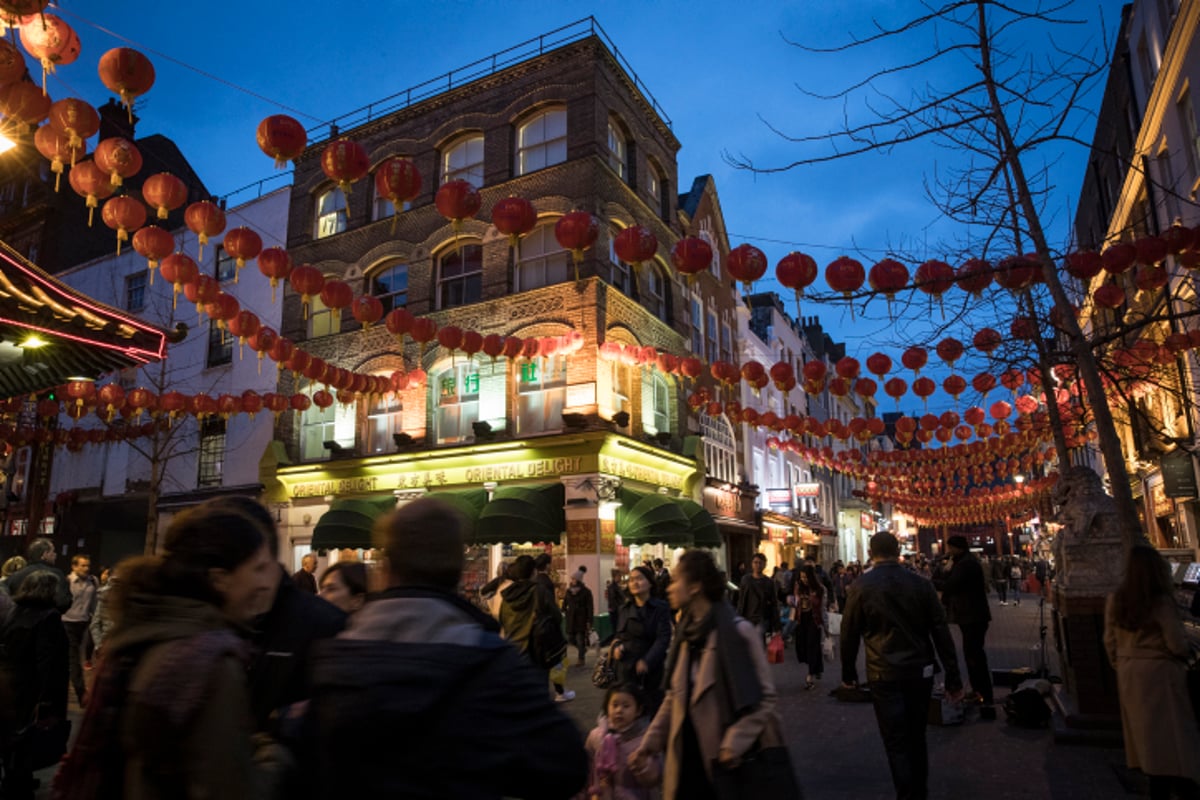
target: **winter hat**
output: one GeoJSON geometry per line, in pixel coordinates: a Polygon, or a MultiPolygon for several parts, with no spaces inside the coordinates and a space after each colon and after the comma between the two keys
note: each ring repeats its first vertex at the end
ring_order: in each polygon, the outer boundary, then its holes
{"type": "Polygon", "coordinates": [[[963,535],[953,535],[947,541],[947,546],[957,548],[966,551],[970,550],[968,540],[963,535]]]}
{"type": "Polygon", "coordinates": [[[376,523],[375,534],[377,541],[382,540],[394,585],[431,587],[455,591],[461,578],[464,562],[464,519],[454,507],[431,496],[408,503],[395,512],[382,518],[376,523]]]}
{"type": "Polygon", "coordinates": [[[582,569],[578,569],[571,575],[571,579],[574,581],[582,582],[584,577],[584,572],[582,569]]]}
{"type": "Polygon", "coordinates": [[[650,568],[643,565],[640,565],[633,568],[630,572],[635,572],[639,573],[648,581],[653,585],[655,582],[655,577],[653,572],[650,568]]]}

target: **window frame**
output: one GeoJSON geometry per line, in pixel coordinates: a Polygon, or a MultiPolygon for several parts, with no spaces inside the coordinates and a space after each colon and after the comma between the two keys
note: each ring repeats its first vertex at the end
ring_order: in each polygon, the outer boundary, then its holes
{"type": "Polygon", "coordinates": [[[233,341],[234,337],[219,327],[215,320],[209,320],[208,340],[206,354],[206,368],[213,368],[232,364],[233,341]]]}
{"type": "Polygon", "coordinates": [[[223,469],[226,460],[227,434],[227,425],[225,420],[215,415],[210,415],[200,422],[197,471],[197,488],[221,487],[224,478],[223,469]]]}
{"type": "MultiPolygon", "coordinates": [[[[336,401],[324,410],[313,404],[302,412],[300,422],[297,427],[299,432],[299,453],[302,461],[324,461],[332,458],[332,452],[324,448],[323,441],[335,441],[342,449],[352,450],[355,445],[355,438],[357,434],[357,402],[347,405],[336,401]],[[318,452],[315,456],[311,452],[309,432],[317,428],[323,429],[320,437],[316,439],[318,452]]],[[[299,390],[310,396],[320,388],[320,384],[309,381],[299,390]]]]}
{"type": "Polygon", "coordinates": [[[214,250],[214,276],[219,283],[236,280],[238,271],[236,264],[236,258],[228,254],[228,251],[224,248],[223,244],[218,244],[214,250]],[[226,270],[224,276],[222,273],[223,266],[226,270]]]}
{"type": "Polygon", "coordinates": [[[313,339],[320,338],[341,332],[334,327],[332,310],[325,306],[319,294],[310,298],[308,317],[306,324],[307,339],[313,339]]]}
{"type": "Polygon", "coordinates": [[[607,282],[627,296],[631,296],[634,283],[634,273],[630,265],[619,258],[615,250],[615,241],[621,230],[618,226],[612,225],[609,229],[608,251],[609,263],[607,282]]]}
{"type": "Polygon", "coordinates": [[[646,291],[648,303],[643,301],[643,306],[647,307],[656,318],[667,324],[671,324],[670,318],[670,308],[668,298],[670,284],[664,273],[656,261],[647,263],[646,291]]]}
{"type": "Polygon", "coordinates": [[[523,361],[518,364],[514,375],[517,385],[517,407],[513,416],[518,436],[560,432],[563,428],[562,413],[566,406],[567,378],[567,358],[562,355],[555,355],[548,358],[523,361]],[[523,424],[526,414],[525,405],[534,401],[534,394],[541,407],[540,412],[541,422],[526,429],[523,424]],[[536,370],[538,377],[530,381],[525,380],[528,370],[536,370]]]}
{"type": "Polygon", "coordinates": [[[514,265],[513,282],[514,292],[521,292],[553,285],[557,285],[571,280],[571,253],[559,245],[554,235],[554,219],[546,222],[540,222],[529,234],[522,238],[518,251],[518,257],[514,265]],[[541,269],[541,281],[526,280],[522,277],[537,269],[541,269]],[[551,270],[558,270],[561,266],[561,279],[552,280],[551,270]],[[543,249],[539,252],[530,254],[529,250],[537,242],[543,249]]]}
{"type": "Polygon", "coordinates": [[[397,260],[386,262],[372,270],[368,275],[370,294],[380,300],[385,314],[397,308],[406,307],[409,288],[410,265],[404,261],[397,260]],[[379,288],[392,288],[390,287],[381,287],[376,283],[385,273],[392,273],[402,268],[405,274],[403,289],[384,292],[380,292],[379,288]],[[403,302],[397,304],[394,299],[403,295],[403,302]]]}
{"type": "Polygon", "coordinates": [[[607,163],[623,182],[629,183],[630,175],[628,160],[628,138],[618,121],[610,116],[608,121],[607,134],[607,163]]]}
{"type": "Polygon", "coordinates": [[[444,147],[439,161],[441,169],[441,179],[439,185],[455,180],[465,180],[477,189],[483,186],[485,177],[485,134],[479,130],[458,135],[444,147]],[[452,155],[465,150],[464,164],[451,166],[452,155]],[[465,160],[471,157],[471,146],[478,141],[478,160],[465,160]]]}
{"type": "Polygon", "coordinates": [[[146,271],[139,271],[125,275],[125,307],[127,311],[136,312],[144,311],[146,307],[146,295],[148,287],[148,276],[146,271]],[[136,306],[134,300],[135,296],[137,299],[136,306]]]}
{"type": "Polygon", "coordinates": [[[315,200],[314,230],[313,239],[322,239],[342,233],[348,229],[348,202],[345,194],[337,186],[333,186],[318,195],[315,200]],[[334,206],[327,211],[323,210],[325,198],[333,198],[334,206]],[[324,230],[324,221],[333,218],[330,230],[324,230]],[[337,198],[340,198],[340,205],[337,204],[337,198]]]}
{"type": "Polygon", "coordinates": [[[672,433],[670,414],[670,387],[664,377],[655,370],[642,369],[642,376],[643,387],[648,387],[643,389],[642,420],[642,429],[651,435],[668,434],[672,433]],[[650,409],[646,408],[646,400],[648,396],[650,400],[650,409]]]}
{"type": "Polygon", "coordinates": [[[364,444],[367,455],[376,455],[388,452],[394,447],[393,435],[402,432],[403,416],[403,403],[399,393],[379,395],[367,408],[364,431],[364,444]]]}
{"type": "Polygon", "coordinates": [[[518,126],[515,137],[516,151],[514,163],[516,176],[525,175],[563,163],[567,162],[568,124],[566,106],[553,106],[540,110],[528,118],[518,126]],[[562,120],[562,134],[549,137],[546,131],[548,119],[560,116],[562,120]],[[540,123],[541,129],[541,136],[535,141],[526,142],[526,133],[540,123]],[[535,165],[526,162],[535,154],[541,154],[541,164],[535,165]],[[561,155],[557,150],[561,143],[561,155]]]}
{"type": "Polygon", "coordinates": [[[731,484],[738,483],[737,446],[733,426],[723,412],[715,417],[704,414],[700,415],[701,431],[708,477],[731,484]]]}
{"type": "Polygon", "coordinates": [[[499,359],[495,362],[476,357],[469,359],[459,359],[445,362],[440,369],[432,372],[428,387],[427,404],[430,411],[430,427],[434,443],[438,445],[467,443],[474,440],[473,424],[481,420],[489,422],[494,430],[504,429],[506,422],[505,396],[507,383],[507,359],[499,359]],[[454,435],[447,435],[445,415],[450,407],[455,407],[454,435]],[[475,379],[474,391],[462,392],[459,385],[472,375],[475,379]],[[454,383],[453,401],[444,390],[447,377],[451,372],[454,383]],[[488,418],[482,415],[498,399],[500,403],[499,414],[488,418]],[[499,397],[493,397],[484,389],[490,389],[498,382],[500,386],[499,397]]]}
{"type": "Polygon", "coordinates": [[[437,260],[437,309],[445,309],[468,305],[482,301],[483,253],[482,243],[476,240],[472,240],[465,243],[461,242],[444,249],[435,256],[437,260]],[[465,268],[467,264],[467,252],[471,247],[478,251],[478,269],[448,277],[444,276],[447,258],[458,258],[465,268]],[[447,288],[452,282],[463,286],[462,299],[456,302],[447,302],[447,288]],[[474,298],[469,296],[474,288],[474,298]]]}

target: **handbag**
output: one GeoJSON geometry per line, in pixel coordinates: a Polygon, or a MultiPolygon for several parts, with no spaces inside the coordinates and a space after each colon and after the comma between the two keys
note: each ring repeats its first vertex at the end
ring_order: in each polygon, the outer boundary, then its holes
{"type": "Polygon", "coordinates": [[[773,800],[802,800],[803,796],[792,765],[789,752],[780,735],[777,720],[772,716],[763,733],[753,747],[742,757],[741,762],[735,769],[727,769],[714,760],[712,772],[712,783],[716,796],[722,800],[744,800],[748,798],[769,798],[773,800]]]}
{"type": "Polygon", "coordinates": [[[840,635],[843,614],[836,612],[828,612],[827,629],[829,635],[834,636],[840,635]]]}
{"type": "Polygon", "coordinates": [[[592,684],[599,689],[607,689],[617,682],[617,672],[616,665],[612,658],[611,647],[601,649],[592,674],[592,684]]]}
{"type": "Polygon", "coordinates": [[[34,771],[46,768],[58,764],[67,751],[67,745],[71,730],[71,721],[65,718],[53,720],[45,725],[37,720],[19,732],[18,737],[28,742],[27,747],[30,763],[34,771]]]}
{"type": "Polygon", "coordinates": [[[771,637],[767,647],[767,659],[769,664],[780,664],[784,663],[784,644],[782,634],[776,633],[771,637]]]}

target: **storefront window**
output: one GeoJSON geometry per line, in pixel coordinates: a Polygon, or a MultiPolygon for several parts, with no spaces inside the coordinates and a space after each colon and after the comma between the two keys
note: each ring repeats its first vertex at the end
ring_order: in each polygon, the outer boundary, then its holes
{"type": "Polygon", "coordinates": [[[377,398],[371,405],[367,416],[366,435],[367,453],[372,454],[390,452],[393,447],[393,435],[402,432],[402,404],[398,395],[384,395],[377,398]]]}
{"type": "Polygon", "coordinates": [[[505,425],[504,392],[505,388],[505,363],[498,360],[494,366],[490,361],[472,360],[457,363],[438,372],[430,383],[431,403],[436,441],[440,444],[471,441],[475,439],[474,423],[483,421],[488,423],[492,431],[502,430],[505,425]]]}
{"type": "Polygon", "coordinates": [[[648,376],[644,371],[642,381],[642,424],[645,431],[651,434],[669,433],[671,429],[669,414],[669,388],[665,379],[656,372],[651,372],[648,376]]]}
{"type": "Polygon", "coordinates": [[[353,449],[355,444],[355,404],[335,403],[324,410],[314,405],[304,412],[301,419],[301,460],[327,460],[332,455],[332,450],[324,446],[326,442],[336,443],[341,449],[353,449]]]}
{"type": "Polygon", "coordinates": [[[518,390],[517,433],[522,434],[548,432],[563,429],[562,412],[565,404],[566,386],[566,358],[561,355],[548,358],[522,362],[518,369],[518,390]]]}

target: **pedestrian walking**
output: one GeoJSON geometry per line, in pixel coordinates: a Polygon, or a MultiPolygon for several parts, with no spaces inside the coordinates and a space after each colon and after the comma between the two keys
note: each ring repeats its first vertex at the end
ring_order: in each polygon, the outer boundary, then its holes
{"type": "Polygon", "coordinates": [[[581,667],[585,666],[585,658],[588,647],[594,612],[593,594],[583,581],[585,573],[582,568],[571,574],[570,584],[565,592],[562,604],[562,610],[569,642],[574,645],[577,651],[577,659],[576,666],[581,667]]]}
{"type": "Polygon", "coordinates": [[[335,606],[348,616],[360,611],[367,599],[367,574],[365,565],[358,561],[338,561],[328,567],[322,575],[319,584],[319,597],[335,606]]]}
{"type": "MultiPolygon", "coordinates": [[[[59,581],[48,571],[36,571],[23,581],[14,596],[14,607],[0,632],[0,668],[8,697],[4,715],[8,717],[6,730],[0,731],[0,741],[4,741],[3,756],[3,780],[0,784],[0,795],[7,800],[32,800],[36,789],[32,773],[39,766],[33,762],[35,739],[57,729],[66,720],[69,671],[68,639],[56,602],[59,581]]],[[[60,746],[67,745],[65,735],[60,746]]]]}
{"type": "Polygon", "coordinates": [[[85,702],[85,684],[82,664],[86,660],[85,641],[90,623],[96,607],[98,587],[97,579],[90,574],[90,557],[83,554],[76,554],[71,560],[71,572],[67,580],[72,600],[71,606],[61,615],[69,644],[69,667],[70,683],[74,690],[77,701],[81,707],[85,702]]]}
{"type": "Polygon", "coordinates": [[[622,585],[622,574],[620,570],[612,569],[609,583],[606,587],[606,602],[611,622],[615,628],[619,613],[627,598],[627,594],[622,585]]]}
{"type": "MultiPolygon", "coordinates": [[[[557,588],[549,573],[552,557],[547,553],[542,553],[534,558],[534,582],[537,588],[537,600],[534,619],[536,623],[540,617],[548,618],[552,626],[557,629],[557,636],[563,636],[564,620],[560,605],[557,599],[557,588]]],[[[562,658],[549,666],[549,677],[555,693],[555,701],[560,702],[569,702],[575,698],[576,693],[566,687],[567,673],[567,648],[564,644],[562,658]]]]}
{"type": "MultiPolygon", "coordinates": [[[[671,606],[681,615],[667,664],[668,686],[666,697],[629,762],[635,774],[642,774],[652,767],[651,757],[664,752],[663,800],[708,800],[717,796],[713,781],[722,777],[715,772],[734,770],[755,745],[773,749],[783,744],[775,708],[777,697],[758,627],[741,617],[723,600],[725,584],[710,554],[696,550],[685,552],[677,562],[670,590],[671,606]]],[[[791,800],[795,797],[782,782],[771,796],[775,800],[791,800]]]]}
{"type": "Polygon", "coordinates": [[[1013,558],[1010,563],[1008,574],[1008,584],[1009,590],[1013,599],[1013,605],[1019,606],[1021,597],[1021,584],[1023,573],[1019,559],[1013,558]]]}
{"type": "Polygon", "coordinates": [[[944,670],[946,690],[951,701],[961,699],[962,687],[953,641],[946,623],[944,609],[931,582],[903,568],[899,562],[899,542],[891,533],[881,532],[870,537],[869,550],[872,567],[856,580],[848,595],[842,622],[842,677],[845,689],[858,686],[857,659],[860,640],[866,644],[866,672],[877,721],[898,800],[925,800],[928,796],[929,761],[926,739],[926,724],[936,664],[939,659],[944,670]]]}
{"type": "Polygon", "coordinates": [[[630,764],[630,758],[641,745],[649,722],[642,693],[636,686],[629,684],[616,684],[607,691],[597,725],[589,734],[585,743],[590,765],[589,782],[582,800],[656,800],[658,796],[657,786],[661,783],[661,757],[649,758],[643,769],[635,773],[630,764]]]}
{"type": "Polygon", "coordinates": [[[104,582],[97,591],[96,607],[89,625],[89,631],[93,645],[93,659],[98,661],[103,653],[103,646],[115,623],[112,598],[114,589],[121,584],[121,575],[120,564],[110,570],[108,580],[104,582]]]}
{"type": "Polygon", "coordinates": [[[765,555],[759,553],[754,555],[751,561],[751,572],[743,576],[739,585],[737,605],[737,614],[759,627],[760,639],[773,632],[780,629],[780,615],[775,584],[765,573],[767,562],[765,555]]]}
{"type": "Polygon", "coordinates": [[[72,601],[66,578],[62,571],[55,566],[56,556],[53,543],[49,538],[39,537],[30,544],[27,550],[27,565],[8,576],[8,587],[11,594],[15,596],[23,580],[30,575],[40,572],[48,572],[54,575],[57,581],[55,604],[60,613],[65,612],[71,607],[72,601]]]}
{"type": "Polygon", "coordinates": [[[0,594],[11,597],[12,591],[10,585],[10,577],[28,565],[25,558],[18,555],[5,560],[2,566],[0,566],[0,594]]]}
{"type": "Polygon", "coordinates": [[[1130,549],[1122,583],[1106,601],[1104,641],[1109,658],[1116,670],[1127,766],[1149,775],[1151,799],[1165,800],[1173,795],[1191,800],[1200,797],[1200,734],[1189,697],[1184,659],[1191,651],[1175,604],[1174,587],[1168,563],[1152,546],[1139,545],[1130,549]]]}
{"type": "Polygon", "coordinates": [[[670,572],[665,568],[662,558],[654,558],[653,565],[655,580],[655,585],[654,596],[666,601],[667,593],[671,578],[670,572]]]}
{"type": "Polygon", "coordinates": [[[317,564],[317,556],[311,552],[302,557],[301,568],[292,575],[292,580],[298,590],[311,594],[318,594],[318,584],[314,574],[317,564]]]}
{"type": "Polygon", "coordinates": [[[948,623],[958,625],[961,633],[964,660],[971,688],[980,704],[980,718],[990,720],[996,719],[991,673],[986,653],[985,642],[991,617],[987,596],[983,568],[969,549],[969,542],[964,536],[956,535],[949,538],[947,546],[952,566],[934,584],[942,593],[942,602],[946,609],[948,623]]]}
{"type": "Polygon", "coordinates": [[[263,735],[256,736],[247,677],[248,647],[240,632],[267,606],[279,570],[257,521],[229,506],[213,502],[192,508],[174,517],[164,537],[165,556],[123,562],[116,601],[117,627],[104,641],[105,654],[73,748],[55,776],[55,796],[67,798],[110,796],[150,800],[177,797],[273,798],[291,761],[283,747],[263,735]]]}
{"type": "Polygon", "coordinates": [[[670,607],[665,601],[652,596],[654,576],[652,570],[642,565],[631,570],[628,582],[630,597],[621,609],[611,653],[616,662],[619,682],[637,685],[644,691],[648,713],[656,713],[662,700],[663,671],[672,634],[670,607]]]}
{"type": "Polygon", "coordinates": [[[992,578],[999,600],[1001,606],[1007,606],[1007,589],[1009,582],[1009,568],[1006,559],[998,556],[991,560],[992,578]]]}
{"type": "Polygon", "coordinates": [[[794,640],[798,663],[807,666],[805,690],[813,690],[823,674],[824,658],[822,648],[822,640],[825,633],[825,612],[826,588],[816,575],[812,566],[807,564],[796,572],[796,580],[789,598],[794,624],[794,640]]]}
{"type": "Polygon", "coordinates": [[[457,594],[464,567],[464,522],[454,509],[434,498],[413,501],[376,523],[376,535],[384,541],[388,587],[356,614],[341,637],[318,644],[314,667],[314,693],[310,706],[321,797],[475,798],[482,800],[517,797],[533,800],[560,800],[582,789],[588,772],[582,737],[572,721],[560,713],[547,696],[544,671],[534,669],[511,644],[500,638],[498,623],[457,594]]]}

